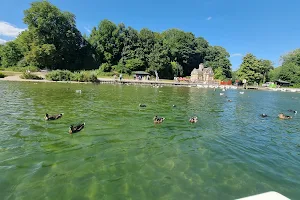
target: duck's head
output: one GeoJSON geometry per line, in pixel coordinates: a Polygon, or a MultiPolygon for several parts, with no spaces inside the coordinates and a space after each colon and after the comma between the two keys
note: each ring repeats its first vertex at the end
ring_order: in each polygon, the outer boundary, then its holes
{"type": "Polygon", "coordinates": [[[47,118],[49,116],[47,112],[45,115],[47,118]]]}

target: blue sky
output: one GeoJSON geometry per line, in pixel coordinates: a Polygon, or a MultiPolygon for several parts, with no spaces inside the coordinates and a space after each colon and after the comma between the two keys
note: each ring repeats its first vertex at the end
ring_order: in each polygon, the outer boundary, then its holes
{"type": "MultiPolygon", "coordinates": [[[[297,48],[300,48],[300,12],[298,11],[300,6],[300,1],[296,0],[281,1],[277,0],[187,0],[150,0],[146,1],[134,0],[101,0],[88,0],[84,1],[76,0],[50,0],[50,2],[57,6],[62,10],[69,11],[76,15],[77,27],[84,33],[88,33],[93,26],[97,26],[100,21],[107,18],[117,24],[123,22],[126,26],[130,26],[138,30],[145,27],[155,31],[161,32],[170,28],[178,28],[195,34],[195,36],[202,36],[212,45],[218,45],[224,47],[232,55],[230,59],[234,70],[238,68],[242,60],[242,55],[248,53],[252,53],[259,58],[268,59],[274,62],[275,66],[279,65],[279,60],[280,56],[297,48]]],[[[32,1],[26,0],[0,0],[0,42],[6,40],[10,40],[20,31],[27,27],[23,22],[23,10],[29,8],[32,1]]]]}

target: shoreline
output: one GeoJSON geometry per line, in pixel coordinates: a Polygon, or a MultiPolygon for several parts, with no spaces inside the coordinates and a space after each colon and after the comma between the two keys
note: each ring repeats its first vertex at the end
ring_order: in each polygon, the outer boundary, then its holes
{"type": "MultiPolygon", "coordinates": [[[[42,80],[26,79],[22,79],[17,75],[10,75],[3,78],[0,78],[0,81],[24,82],[46,83],[64,83],[91,84],[111,84],[132,85],[148,85],[156,87],[163,86],[191,87],[217,89],[232,89],[247,90],[240,86],[226,85],[212,84],[190,83],[182,82],[166,81],[162,80],[158,81],[138,80],[124,79],[120,81],[121,80],[116,80],[112,78],[98,78],[98,82],[88,82],[66,81],[52,81],[44,79],[42,80]]],[[[299,92],[300,94],[300,88],[274,88],[262,87],[258,87],[258,88],[254,90],[268,91],[272,91],[291,92],[299,92]]]]}

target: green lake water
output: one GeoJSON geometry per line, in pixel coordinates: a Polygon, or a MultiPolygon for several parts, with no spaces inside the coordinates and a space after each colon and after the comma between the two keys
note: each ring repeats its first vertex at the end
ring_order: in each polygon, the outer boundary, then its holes
{"type": "Polygon", "coordinates": [[[292,199],[300,199],[300,114],[287,113],[288,108],[300,111],[300,94],[294,93],[255,91],[247,91],[241,95],[238,90],[228,90],[224,93],[233,101],[229,103],[224,96],[219,96],[220,90],[179,87],[169,87],[155,88],[148,86],[107,85],[10,82],[0,81],[0,199],[156,199],[233,199],[270,191],[276,191],[292,199]],[[80,132],[72,135],[68,134],[69,124],[85,122],[87,126],[80,132]],[[50,114],[65,113],[61,119],[53,121],[44,121],[45,112],[50,114]],[[280,111],[293,116],[292,120],[280,120],[276,117],[280,111]],[[152,119],[156,115],[166,117],[164,123],[155,126],[152,119]],[[188,123],[189,117],[198,115],[199,123],[193,124],[188,123]],[[269,114],[269,118],[260,118],[261,113],[269,114]],[[139,103],[147,104],[147,108],[139,108],[139,103]],[[74,92],[81,89],[81,94],[74,92]]]}

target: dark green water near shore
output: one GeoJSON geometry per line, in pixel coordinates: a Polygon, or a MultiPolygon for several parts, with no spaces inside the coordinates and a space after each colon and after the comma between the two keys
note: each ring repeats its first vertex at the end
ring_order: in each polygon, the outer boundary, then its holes
{"type": "Polygon", "coordinates": [[[234,199],[269,191],[277,191],[289,198],[296,199],[300,197],[300,114],[287,113],[288,108],[300,111],[300,94],[292,93],[257,91],[247,91],[241,95],[238,90],[229,90],[224,93],[233,101],[229,103],[225,97],[219,95],[220,90],[174,87],[154,88],[147,86],[72,84],[7,82],[1,81],[0,89],[0,199],[213,199],[234,199]],[[69,124],[85,121],[86,126],[82,131],[73,135],[68,134],[69,124]],[[46,112],[51,113],[65,113],[61,119],[54,121],[46,121],[42,118],[46,112]],[[164,124],[154,125],[152,119],[156,114],[166,118],[164,124]],[[280,111],[293,116],[292,120],[279,120],[277,116],[280,111]],[[199,122],[191,125],[187,119],[194,115],[198,116],[199,122]],[[271,117],[261,118],[260,113],[266,113],[271,117]],[[139,108],[138,103],[146,104],[147,108],[139,108]],[[74,92],[81,89],[81,94],[74,92]]]}

